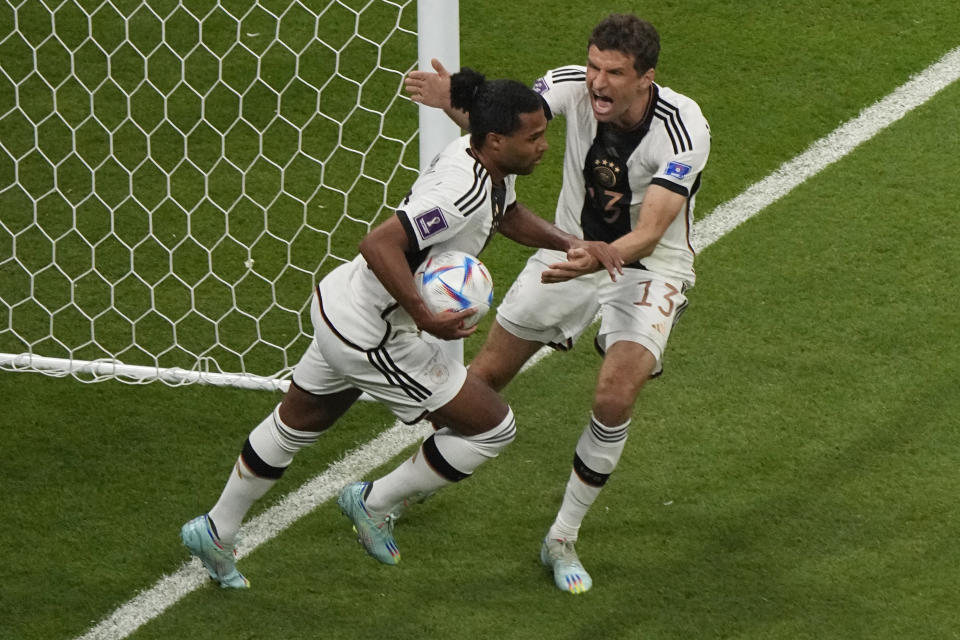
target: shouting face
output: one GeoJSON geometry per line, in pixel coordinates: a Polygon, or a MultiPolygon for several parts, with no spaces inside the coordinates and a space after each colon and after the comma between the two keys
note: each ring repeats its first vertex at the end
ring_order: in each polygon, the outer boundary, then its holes
{"type": "Polygon", "coordinates": [[[650,89],[655,73],[653,68],[639,74],[634,67],[634,57],[615,50],[601,50],[592,44],[588,51],[588,59],[586,81],[595,118],[601,122],[607,122],[624,129],[632,128],[643,119],[649,101],[650,89]]]}

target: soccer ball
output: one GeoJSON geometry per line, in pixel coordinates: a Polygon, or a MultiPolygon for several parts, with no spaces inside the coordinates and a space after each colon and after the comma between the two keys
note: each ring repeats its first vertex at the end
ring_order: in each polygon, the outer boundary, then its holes
{"type": "Polygon", "coordinates": [[[436,313],[447,311],[460,311],[471,308],[476,309],[476,313],[464,319],[463,328],[473,327],[490,309],[493,299],[493,286],[492,279],[486,267],[476,257],[461,251],[449,250],[430,257],[419,267],[415,276],[420,294],[430,309],[436,313]]]}

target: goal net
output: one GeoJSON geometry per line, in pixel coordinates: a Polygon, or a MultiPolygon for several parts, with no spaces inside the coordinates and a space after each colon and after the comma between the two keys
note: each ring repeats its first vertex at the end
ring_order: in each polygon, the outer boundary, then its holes
{"type": "MultiPolygon", "coordinates": [[[[402,78],[418,61],[418,4],[411,0],[6,0],[0,7],[0,317],[0,368],[74,376],[81,380],[196,382],[258,388],[281,388],[312,334],[308,309],[313,284],[335,266],[354,257],[360,238],[399,204],[418,173],[418,108],[402,95],[402,78]]],[[[457,36],[456,24],[439,28],[457,36]]]]}

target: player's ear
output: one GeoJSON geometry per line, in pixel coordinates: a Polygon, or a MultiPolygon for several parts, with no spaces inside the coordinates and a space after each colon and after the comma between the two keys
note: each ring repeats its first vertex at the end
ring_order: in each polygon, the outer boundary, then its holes
{"type": "Polygon", "coordinates": [[[488,132],[485,138],[484,147],[495,151],[499,151],[503,142],[504,135],[493,132],[488,132]]]}

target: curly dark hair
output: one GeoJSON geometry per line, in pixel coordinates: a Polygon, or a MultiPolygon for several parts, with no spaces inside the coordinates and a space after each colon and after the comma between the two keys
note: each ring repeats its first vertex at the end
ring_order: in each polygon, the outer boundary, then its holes
{"type": "Polygon", "coordinates": [[[593,45],[603,51],[614,50],[634,57],[634,67],[639,75],[656,66],[660,49],[659,35],[653,25],[631,14],[611,14],[594,28],[588,42],[588,48],[593,45]]]}
{"type": "Polygon", "coordinates": [[[468,112],[472,145],[477,149],[481,148],[488,132],[509,135],[521,128],[520,114],[535,112],[542,108],[542,103],[538,94],[525,85],[517,81],[506,79],[486,81],[485,76],[467,67],[463,67],[459,72],[452,75],[450,93],[452,106],[468,112]]]}

